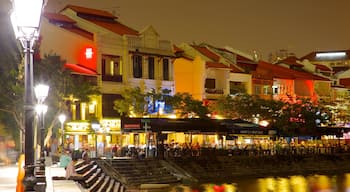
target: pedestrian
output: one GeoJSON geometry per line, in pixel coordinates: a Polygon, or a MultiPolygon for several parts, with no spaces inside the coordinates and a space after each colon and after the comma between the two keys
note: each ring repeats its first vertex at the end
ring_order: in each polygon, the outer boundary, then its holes
{"type": "Polygon", "coordinates": [[[115,144],[112,149],[112,157],[116,157],[117,155],[118,148],[116,144],[115,144]]]}
{"type": "Polygon", "coordinates": [[[89,163],[90,162],[89,155],[89,151],[86,147],[82,153],[81,159],[82,158],[84,162],[85,163],[89,163]]]}
{"type": "Polygon", "coordinates": [[[64,150],[61,156],[60,157],[60,162],[59,160],[60,164],[60,168],[61,167],[66,169],[68,165],[72,160],[72,158],[70,154],[70,151],[68,150],[64,150]]]}
{"type": "Polygon", "coordinates": [[[73,157],[71,162],[67,165],[66,170],[65,178],[67,179],[74,180],[80,180],[82,179],[82,175],[77,173],[75,169],[75,165],[78,159],[79,158],[73,157]]]}

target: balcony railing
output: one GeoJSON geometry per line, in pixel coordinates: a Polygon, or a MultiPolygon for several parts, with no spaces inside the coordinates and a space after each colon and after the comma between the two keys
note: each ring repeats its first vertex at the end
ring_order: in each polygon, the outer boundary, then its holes
{"type": "Polygon", "coordinates": [[[222,89],[214,89],[206,88],[205,91],[206,93],[211,94],[224,94],[224,90],[222,89]]]}
{"type": "Polygon", "coordinates": [[[122,75],[113,75],[115,76],[109,75],[103,75],[102,77],[102,81],[107,81],[118,82],[122,82],[122,75]]]}

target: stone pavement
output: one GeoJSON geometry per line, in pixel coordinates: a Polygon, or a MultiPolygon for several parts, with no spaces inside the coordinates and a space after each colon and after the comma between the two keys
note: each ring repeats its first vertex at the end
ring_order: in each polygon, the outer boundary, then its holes
{"type": "Polygon", "coordinates": [[[0,166],[0,191],[3,192],[15,192],[16,190],[16,182],[18,169],[17,165],[13,165],[15,164],[11,165],[7,165],[9,166],[1,165],[0,166]]]}
{"type": "MultiPolygon", "coordinates": [[[[52,180],[52,177],[56,176],[57,177],[64,177],[65,175],[65,169],[61,168],[56,165],[52,165],[48,163],[45,170],[47,183],[46,192],[81,192],[83,191],[74,181],[70,180],[52,180]]],[[[18,170],[18,166],[15,164],[12,164],[8,165],[0,165],[0,192],[16,192],[17,178],[18,170]]],[[[49,158],[47,160],[50,162],[49,158]]]]}

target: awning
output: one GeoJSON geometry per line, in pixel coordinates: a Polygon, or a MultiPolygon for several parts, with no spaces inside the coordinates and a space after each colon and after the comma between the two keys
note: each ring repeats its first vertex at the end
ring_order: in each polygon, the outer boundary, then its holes
{"type": "Polygon", "coordinates": [[[221,125],[214,120],[206,119],[178,119],[156,118],[129,118],[123,117],[121,123],[122,127],[121,128],[122,132],[144,132],[146,128],[147,131],[158,132],[174,132],[195,133],[193,132],[202,133],[226,133],[227,131],[226,127],[221,125]],[[146,124],[147,122],[147,126],[145,126],[146,124]]]}
{"type": "Polygon", "coordinates": [[[96,71],[79,64],[71,64],[67,63],[63,66],[66,68],[72,70],[73,73],[75,73],[83,75],[91,75],[89,76],[94,75],[92,76],[98,75],[96,71]]]}

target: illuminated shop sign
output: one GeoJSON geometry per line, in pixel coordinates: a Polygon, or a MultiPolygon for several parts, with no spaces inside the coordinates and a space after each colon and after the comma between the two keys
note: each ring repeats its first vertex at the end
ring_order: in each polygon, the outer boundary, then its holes
{"type": "Polygon", "coordinates": [[[69,122],[71,123],[67,123],[67,128],[73,131],[84,131],[89,130],[89,123],[85,122],[69,122]]]}
{"type": "Polygon", "coordinates": [[[92,59],[93,57],[93,49],[90,47],[89,47],[85,49],[85,58],[88,59],[92,59]]]}
{"type": "Polygon", "coordinates": [[[119,119],[104,119],[100,121],[101,127],[113,129],[120,129],[121,125],[121,120],[119,119]]]}

